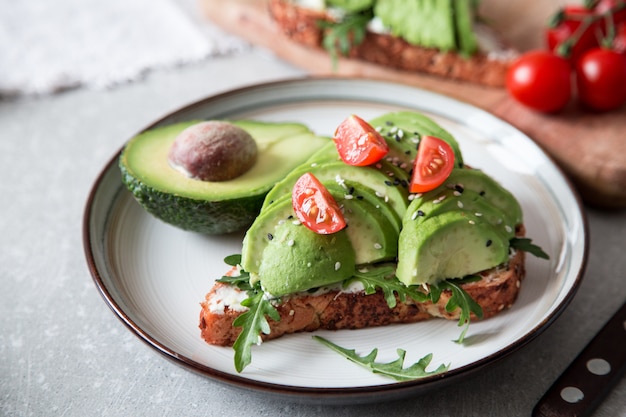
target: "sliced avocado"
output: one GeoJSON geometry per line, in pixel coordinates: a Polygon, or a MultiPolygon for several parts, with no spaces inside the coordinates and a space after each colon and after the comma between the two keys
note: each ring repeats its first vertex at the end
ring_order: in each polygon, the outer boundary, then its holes
{"type": "MultiPolygon", "coordinates": [[[[350,194],[342,187],[335,183],[324,184],[342,210],[347,226],[345,232],[352,244],[356,264],[367,264],[385,261],[393,260],[397,257],[399,228],[393,225],[385,213],[365,199],[359,199],[350,194]]],[[[265,249],[275,237],[275,228],[286,222],[295,224],[299,223],[292,206],[291,193],[282,196],[272,204],[262,211],[247,232],[244,238],[242,253],[242,268],[249,272],[257,273],[263,260],[265,249]]]]}
{"type": "Polygon", "coordinates": [[[428,219],[421,223],[406,221],[400,234],[398,262],[396,273],[398,279],[406,285],[416,285],[436,283],[447,278],[458,278],[492,268],[508,260],[510,242],[491,225],[479,217],[465,211],[447,211],[428,219]]]}
{"type": "Polygon", "coordinates": [[[169,149],[179,133],[199,121],[190,121],[156,128],[137,135],[128,142],[121,154],[119,162],[123,182],[142,206],[150,213],[164,221],[182,229],[211,234],[232,232],[249,226],[259,212],[264,197],[274,184],[283,178],[295,167],[302,163],[327,143],[329,139],[316,136],[305,125],[297,123],[270,123],[254,121],[237,121],[232,123],[245,129],[256,141],[259,153],[256,164],[244,174],[232,180],[217,182],[203,181],[187,177],[169,165],[167,157],[169,149]]]}
{"type": "Polygon", "coordinates": [[[458,48],[462,54],[469,57],[477,51],[478,47],[478,43],[473,29],[474,15],[475,11],[473,6],[472,1],[453,1],[455,23],[458,48]]]}
{"type": "Polygon", "coordinates": [[[297,221],[291,199],[291,194],[289,194],[261,212],[246,232],[243,240],[241,265],[244,270],[253,273],[258,273],[263,258],[263,252],[268,243],[273,239],[276,227],[281,223],[297,221]]]}
{"type": "Polygon", "coordinates": [[[386,27],[390,28],[393,35],[404,38],[409,43],[426,47],[435,48],[446,51],[456,49],[455,26],[452,4],[458,0],[378,0],[374,7],[374,15],[378,17],[386,27]]]}
{"type": "Polygon", "coordinates": [[[453,188],[462,192],[465,190],[471,190],[477,193],[482,197],[490,204],[500,209],[507,217],[508,221],[505,226],[512,228],[523,223],[523,216],[521,207],[519,203],[512,193],[506,189],[490,176],[478,169],[453,169],[452,173],[441,187],[453,188]]]}
{"type": "Polygon", "coordinates": [[[384,215],[388,220],[390,225],[397,234],[401,230],[402,219],[395,210],[393,210],[388,201],[385,201],[376,195],[374,191],[367,187],[364,187],[359,184],[349,180],[345,180],[342,187],[345,193],[351,195],[358,200],[365,200],[373,207],[384,215]]]}
{"type": "Polygon", "coordinates": [[[348,165],[341,161],[326,162],[305,164],[295,169],[272,189],[267,195],[262,210],[269,206],[274,201],[286,194],[291,194],[293,186],[300,176],[307,172],[311,173],[322,183],[334,181],[341,185],[345,180],[360,184],[364,187],[370,188],[381,201],[389,204],[394,211],[402,218],[408,205],[407,182],[392,176],[388,173],[397,173],[397,168],[386,162],[382,161],[377,166],[359,167],[348,165]]]}
{"type": "Polygon", "coordinates": [[[369,121],[372,126],[379,131],[386,140],[390,148],[389,157],[396,158],[406,165],[403,166],[407,171],[413,168],[413,162],[416,156],[420,138],[425,135],[437,137],[447,142],[451,147],[455,155],[455,166],[459,167],[463,167],[463,158],[457,141],[452,135],[432,119],[422,114],[408,111],[399,111],[385,114],[369,121]]]}
{"type": "Polygon", "coordinates": [[[326,185],[326,187],[341,208],[347,226],[345,230],[353,246],[356,264],[367,264],[395,260],[397,256],[399,234],[386,216],[367,200],[354,198],[351,194],[347,194],[343,188],[336,183],[326,185]]]}
{"type": "Polygon", "coordinates": [[[470,189],[466,189],[462,192],[456,189],[444,187],[438,189],[439,191],[435,193],[427,193],[420,197],[414,199],[407,210],[405,217],[419,223],[427,219],[447,211],[463,211],[471,213],[475,216],[480,217],[486,222],[491,225],[508,240],[515,236],[515,230],[508,225],[511,223],[507,214],[497,207],[492,205],[482,196],[478,193],[470,189]]]}
{"type": "Polygon", "coordinates": [[[310,289],[343,281],[353,275],[355,271],[355,254],[347,234],[344,230],[328,235],[323,235],[312,232],[304,226],[295,224],[291,222],[282,222],[274,228],[273,239],[269,241],[261,255],[262,259],[258,273],[258,277],[264,290],[275,296],[280,296],[310,289]]]}

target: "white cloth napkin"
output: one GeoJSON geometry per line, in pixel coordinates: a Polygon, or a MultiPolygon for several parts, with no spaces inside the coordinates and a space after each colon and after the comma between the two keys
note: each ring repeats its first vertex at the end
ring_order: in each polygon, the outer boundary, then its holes
{"type": "Polygon", "coordinates": [[[75,87],[105,88],[138,79],[151,69],[167,68],[198,61],[247,48],[247,43],[226,34],[194,14],[188,0],[70,0],[0,0],[0,96],[47,94],[75,87]]]}

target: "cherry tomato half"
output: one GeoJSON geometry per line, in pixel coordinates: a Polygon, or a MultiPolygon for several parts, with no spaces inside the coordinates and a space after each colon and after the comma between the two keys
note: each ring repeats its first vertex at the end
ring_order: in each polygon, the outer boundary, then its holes
{"type": "Polygon", "coordinates": [[[548,51],[536,50],[525,53],[516,60],[508,70],[506,78],[506,87],[510,94],[521,103],[536,110],[546,112],[555,112],[565,107],[571,97],[571,67],[566,60],[548,51]]]}
{"type": "Polygon", "coordinates": [[[411,183],[409,189],[411,193],[421,193],[432,190],[442,184],[449,176],[454,166],[454,152],[448,143],[441,139],[431,136],[423,136],[420,141],[414,166],[411,183]]]}
{"type": "Polygon", "coordinates": [[[389,149],[388,145],[384,138],[370,125],[366,121],[355,115],[351,115],[340,124],[337,128],[333,139],[337,148],[339,154],[343,161],[349,165],[362,166],[367,166],[379,161],[388,153],[389,149]]]}
{"type": "Polygon", "coordinates": [[[292,190],[292,204],[297,217],[305,226],[314,232],[320,234],[331,234],[339,231],[346,227],[346,223],[341,210],[331,194],[319,181],[312,173],[305,173],[296,182],[292,190]]]}
{"type": "MultiPolygon", "coordinates": [[[[545,33],[546,43],[550,51],[557,52],[560,46],[569,40],[583,23],[584,18],[592,18],[594,11],[583,6],[571,5],[567,5],[561,11],[561,19],[552,27],[548,27],[545,33]]],[[[580,35],[577,41],[571,47],[568,58],[574,64],[582,55],[586,51],[599,45],[596,33],[598,26],[597,21],[588,25],[580,35]]]]}
{"type": "Polygon", "coordinates": [[[576,65],[576,77],[578,92],[578,96],[582,104],[594,110],[603,111],[613,110],[621,106],[626,100],[626,58],[617,52],[610,50],[601,48],[597,48],[587,52],[576,65]]]}

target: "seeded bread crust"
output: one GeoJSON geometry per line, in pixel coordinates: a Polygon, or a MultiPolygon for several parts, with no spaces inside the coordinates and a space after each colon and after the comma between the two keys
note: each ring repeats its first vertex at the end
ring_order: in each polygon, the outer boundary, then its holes
{"type": "MultiPolygon", "coordinates": [[[[504,87],[506,73],[515,55],[511,50],[504,56],[496,57],[480,51],[470,57],[465,57],[455,52],[443,52],[434,48],[428,48],[412,45],[401,39],[390,35],[368,31],[363,41],[349,52],[348,57],[378,64],[384,66],[412,72],[422,72],[438,76],[494,87],[504,87]]],[[[320,20],[332,21],[331,17],[323,11],[300,7],[289,0],[270,0],[268,6],[270,14],[282,32],[294,41],[312,48],[321,48],[323,33],[318,23],[320,20]]]]}
{"type": "MultiPolygon", "coordinates": [[[[442,293],[439,301],[434,304],[430,302],[416,303],[409,299],[405,303],[399,301],[394,309],[389,308],[382,292],[366,295],[363,291],[354,293],[334,291],[318,295],[296,295],[283,298],[282,303],[276,307],[280,316],[280,321],[269,320],[271,332],[267,335],[262,335],[263,340],[275,339],[284,335],[299,332],[310,332],[320,329],[334,330],[349,329],[357,329],[403,323],[412,323],[439,317],[448,320],[458,320],[460,311],[447,312],[444,307],[451,295],[447,290],[442,293]]],[[[464,290],[483,308],[483,319],[487,319],[512,306],[518,295],[525,272],[525,252],[516,251],[507,263],[481,273],[482,280],[462,285],[464,290]]],[[[212,312],[210,306],[215,300],[219,288],[229,284],[216,283],[201,304],[200,321],[201,336],[207,343],[222,346],[232,346],[242,328],[233,327],[233,322],[242,312],[226,307],[223,312],[212,312]]],[[[517,236],[523,236],[523,227],[519,227],[517,236]]]]}

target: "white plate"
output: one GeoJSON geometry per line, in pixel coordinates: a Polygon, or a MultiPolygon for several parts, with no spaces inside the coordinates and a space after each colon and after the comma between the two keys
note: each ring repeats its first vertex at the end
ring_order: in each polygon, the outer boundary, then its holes
{"type": "Polygon", "coordinates": [[[241,387],[303,400],[334,402],[360,402],[397,397],[418,392],[455,380],[487,365],[522,346],[547,327],[566,307],[579,285],[586,262],[588,233],[579,201],[561,172],[533,141],[510,125],[479,109],[437,94],[399,84],[356,79],[315,78],[292,80],[248,87],[205,99],[170,114],[148,128],[191,119],[237,118],[304,122],[319,134],[330,135],[343,119],[353,113],[367,119],[395,110],[409,109],[428,114],[452,133],[459,141],[465,162],[492,175],[516,195],[523,208],[527,234],[551,256],[549,262],[527,255],[527,276],[515,306],[494,318],[471,325],[464,346],[453,342],[460,330],[455,323],[442,320],[353,331],[317,332],[338,344],[364,354],[378,347],[380,361],[392,361],[399,347],[407,351],[406,365],[429,353],[434,353],[432,365],[450,364],[450,370],[442,375],[401,383],[371,373],[344,359],[312,339],[310,334],[292,335],[254,347],[252,364],[239,374],[233,369],[233,349],[208,345],[201,339],[198,324],[200,303],[213,284],[228,268],[223,262],[224,257],[241,251],[242,234],[210,237],[182,231],[161,222],[144,212],[121,183],[116,154],[97,180],[89,197],[84,218],[84,242],[87,260],[95,282],[106,302],[131,331],[168,358],[206,376],[241,387]]]}

